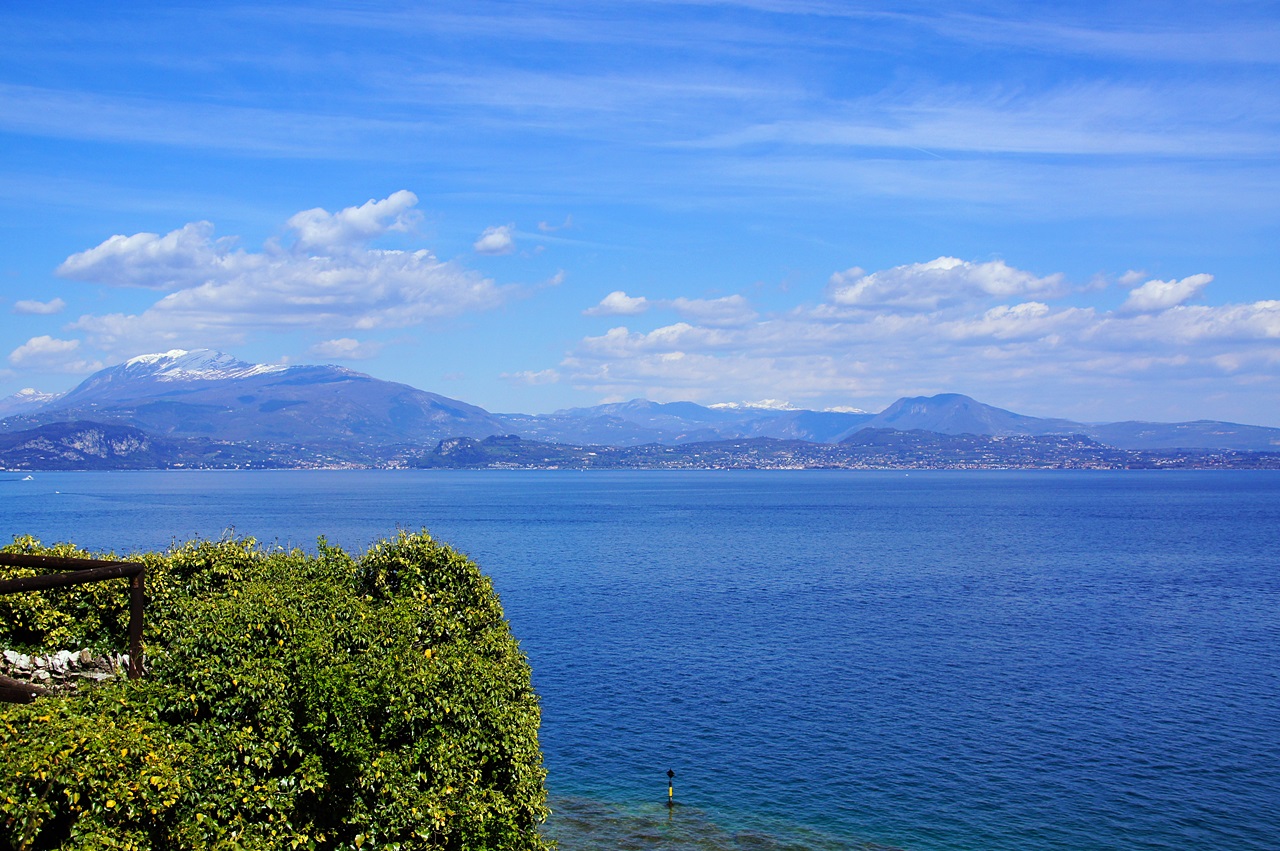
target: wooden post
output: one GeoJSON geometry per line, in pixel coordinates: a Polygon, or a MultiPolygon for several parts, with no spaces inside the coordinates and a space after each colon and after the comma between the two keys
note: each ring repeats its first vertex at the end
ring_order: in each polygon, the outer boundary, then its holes
{"type": "Polygon", "coordinates": [[[145,600],[144,571],[139,571],[130,579],[129,669],[128,674],[131,679],[140,679],[143,671],[143,623],[145,600]]]}

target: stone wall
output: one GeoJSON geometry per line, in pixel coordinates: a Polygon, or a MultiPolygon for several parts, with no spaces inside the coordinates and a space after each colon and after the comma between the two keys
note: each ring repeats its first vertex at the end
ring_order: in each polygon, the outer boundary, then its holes
{"type": "Polygon", "coordinates": [[[76,690],[81,682],[95,683],[127,674],[128,654],[98,654],[86,649],[76,650],[63,650],[47,655],[30,655],[6,649],[0,655],[0,674],[22,683],[29,683],[51,692],[63,693],[76,690]]]}

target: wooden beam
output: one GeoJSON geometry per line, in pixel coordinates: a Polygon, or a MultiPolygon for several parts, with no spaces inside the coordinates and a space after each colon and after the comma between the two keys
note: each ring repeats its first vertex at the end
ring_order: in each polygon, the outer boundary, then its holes
{"type": "Polygon", "coordinates": [[[50,695],[50,691],[42,687],[29,683],[16,680],[0,674],[0,702],[19,703],[31,703],[37,697],[50,695]]]}
{"type": "Polygon", "coordinates": [[[110,560],[46,556],[10,553],[0,553],[0,565],[40,568],[47,570],[78,570],[120,564],[123,560],[110,560]]]}
{"type": "Polygon", "coordinates": [[[145,570],[145,566],[139,563],[118,563],[105,562],[103,566],[98,566],[61,573],[53,573],[0,581],[0,594],[42,590],[57,587],[64,587],[113,579],[137,576],[145,570]]]}

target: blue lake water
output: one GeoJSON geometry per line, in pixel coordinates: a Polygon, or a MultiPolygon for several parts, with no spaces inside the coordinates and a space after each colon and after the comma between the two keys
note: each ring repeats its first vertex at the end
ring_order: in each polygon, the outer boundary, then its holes
{"type": "Polygon", "coordinates": [[[221,473],[0,473],[0,534],[73,542],[95,551],[161,549],[193,537],[252,536],[265,543],[312,548],[319,534],[355,552],[401,528],[425,529],[475,558],[493,577],[542,697],[542,738],[555,814],[548,828],[564,848],[899,848],[915,851],[1034,849],[1277,849],[1280,843],[1280,473],[453,472],[291,472],[221,473]],[[676,809],[666,809],[668,768],[675,769],[676,809]]]}

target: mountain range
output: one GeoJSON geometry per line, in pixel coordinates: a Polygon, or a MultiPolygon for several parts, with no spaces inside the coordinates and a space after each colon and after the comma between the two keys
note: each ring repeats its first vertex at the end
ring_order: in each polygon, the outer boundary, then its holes
{"type": "Polygon", "coordinates": [[[430,449],[445,439],[518,435],[526,443],[632,447],[654,444],[671,446],[762,438],[832,445],[847,443],[865,429],[995,437],[1076,435],[1115,449],[1140,451],[1181,449],[1280,452],[1280,429],[1212,421],[1173,423],[1126,422],[1093,424],[1021,415],[955,393],[900,399],[881,412],[819,411],[739,406],[704,406],[689,402],[659,403],[643,400],[568,409],[541,415],[492,413],[474,405],[334,365],[253,365],[213,350],[173,351],[137,357],[96,373],[65,394],[53,395],[24,391],[0,402],[0,436],[31,432],[35,439],[51,439],[39,431],[74,423],[104,429],[134,429],[116,443],[137,448],[143,437],[196,463],[220,452],[239,457],[229,446],[273,447],[277,463],[307,450],[331,463],[376,463],[430,449]],[[294,453],[278,454],[281,446],[294,447],[294,453]]]}

